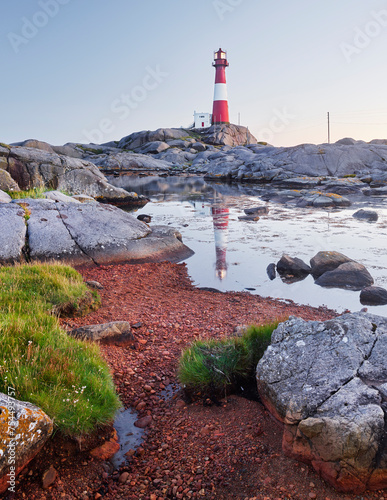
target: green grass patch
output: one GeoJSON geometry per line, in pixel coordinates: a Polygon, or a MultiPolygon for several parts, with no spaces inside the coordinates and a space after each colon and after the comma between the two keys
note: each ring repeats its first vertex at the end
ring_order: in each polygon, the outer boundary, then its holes
{"type": "Polygon", "coordinates": [[[115,413],[120,405],[108,366],[102,357],[98,346],[71,338],[60,327],[58,319],[59,315],[81,314],[97,306],[99,302],[98,294],[89,291],[80,275],[71,267],[58,264],[41,264],[0,268],[0,391],[7,393],[9,385],[15,389],[15,397],[20,400],[26,400],[40,407],[54,420],[54,424],[66,435],[78,436],[92,432],[97,427],[112,421],[115,413]]]}
{"type": "Polygon", "coordinates": [[[197,340],[187,349],[183,352],[178,364],[178,379],[189,395],[199,394],[203,397],[224,395],[228,392],[233,392],[238,385],[253,380],[257,363],[270,343],[272,331],[278,326],[278,321],[264,325],[252,325],[245,331],[241,337],[230,337],[217,340],[197,340]]]}
{"type": "Polygon", "coordinates": [[[47,187],[41,186],[43,187],[38,187],[32,188],[28,190],[22,191],[7,191],[7,192],[12,199],[22,199],[31,198],[38,199],[45,198],[44,193],[50,189],[45,188],[47,187]]]}
{"type": "Polygon", "coordinates": [[[103,153],[104,151],[103,149],[99,148],[94,148],[82,146],[81,144],[77,144],[77,148],[81,149],[83,152],[93,154],[99,155],[103,153]]]}

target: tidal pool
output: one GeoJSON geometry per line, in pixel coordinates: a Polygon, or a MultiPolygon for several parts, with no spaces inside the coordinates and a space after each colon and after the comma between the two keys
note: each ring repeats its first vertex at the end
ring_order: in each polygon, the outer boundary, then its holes
{"type": "MultiPolygon", "coordinates": [[[[171,225],[180,231],[183,237],[183,242],[196,253],[186,261],[188,272],[196,286],[215,288],[222,291],[242,291],[314,306],[326,306],[341,312],[345,310],[357,311],[363,308],[359,300],[360,292],[331,288],[323,288],[315,285],[312,276],[292,284],[284,283],[278,275],[272,282],[265,271],[269,263],[277,263],[284,252],[307,262],[319,251],[338,251],[365,265],[373,277],[376,285],[387,288],[387,197],[349,196],[353,206],[341,210],[304,208],[265,202],[259,197],[265,193],[265,187],[254,185],[230,185],[205,182],[202,178],[162,177],[137,177],[124,175],[117,178],[110,175],[109,182],[117,186],[148,196],[151,201],[144,207],[134,212],[134,216],[144,213],[152,216],[151,226],[155,224],[171,225]],[[269,212],[253,222],[242,221],[237,218],[244,215],[243,208],[266,206],[269,212]],[[360,208],[367,208],[377,211],[379,218],[375,223],[356,219],[351,216],[360,208]]],[[[366,306],[371,313],[387,316],[387,306],[366,306]]]]}

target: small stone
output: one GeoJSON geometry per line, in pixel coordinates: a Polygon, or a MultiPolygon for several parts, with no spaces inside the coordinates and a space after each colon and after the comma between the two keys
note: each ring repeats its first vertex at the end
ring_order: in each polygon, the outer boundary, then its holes
{"type": "Polygon", "coordinates": [[[44,473],[42,479],[42,483],[43,489],[48,489],[55,481],[57,476],[57,472],[55,468],[51,465],[49,469],[45,472],[44,473]]]}
{"type": "Polygon", "coordinates": [[[118,481],[122,484],[126,483],[127,479],[128,481],[129,473],[127,472],[123,472],[119,477],[118,481]]]}
{"type": "Polygon", "coordinates": [[[146,407],[146,403],[143,401],[141,401],[141,402],[137,404],[136,409],[137,411],[141,411],[142,410],[146,407]]]}
{"type": "Polygon", "coordinates": [[[134,324],[133,323],[132,328],[137,329],[142,327],[143,325],[143,323],[142,322],[138,322],[134,324]]]}
{"type": "Polygon", "coordinates": [[[113,457],[118,450],[119,452],[120,446],[116,439],[112,437],[112,439],[106,442],[101,446],[94,449],[90,452],[90,455],[94,458],[101,460],[107,460],[113,457]]]}
{"type": "Polygon", "coordinates": [[[180,408],[184,408],[186,405],[186,404],[183,400],[178,400],[176,403],[176,407],[182,409],[180,408]]]}
{"type": "Polygon", "coordinates": [[[314,492],[310,492],[308,496],[310,499],[315,499],[317,498],[317,494],[314,492]]]}
{"type": "Polygon", "coordinates": [[[152,417],[149,415],[148,415],[137,420],[134,424],[137,427],[143,429],[150,425],[150,424],[152,421],[152,417]]]}
{"type": "Polygon", "coordinates": [[[200,435],[204,437],[205,436],[209,434],[210,432],[210,428],[207,426],[203,427],[200,431],[200,435]]]}
{"type": "Polygon", "coordinates": [[[84,283],[90,287],[90,288],[97,289],[104,289],[103,285],[97,281],[94,281],[90,280],[92,281],[87,281],[84,283]]]}

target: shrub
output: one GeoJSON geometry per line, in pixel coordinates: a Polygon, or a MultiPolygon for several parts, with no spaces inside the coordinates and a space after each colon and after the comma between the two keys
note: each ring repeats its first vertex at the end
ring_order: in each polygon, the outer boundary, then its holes
{"type": "Polygon", "coordinates": [[[58,429],[67,435],[78,436],[92,431],[97,427],[112,421],[115,413],[120,405],[108,366],[101,356],[98,346],[71,338],[60,328],[58,317],[65,310],[83,312],[98,303],[98,296],[89,292],[80,275],[69,266],[42,264],[0,268],[0,390],[6,393],[9,386],[14,387],[16,399],[29,401],[43,409],[54,421],[58,429]]]}
{"type": "Polygon", "coordinates": [[[277,327],[278,322],[263,325],[251,325],[241,337],[231,337],[218,340],[198,340],[182,353],[178,367],[178,379],[189,394],[200,393],[203,397],[219,395],[229,392],[234,391],[237,385],[254,377],[255,368],[259,360],[270,343],[273,330],[277,327]]]}

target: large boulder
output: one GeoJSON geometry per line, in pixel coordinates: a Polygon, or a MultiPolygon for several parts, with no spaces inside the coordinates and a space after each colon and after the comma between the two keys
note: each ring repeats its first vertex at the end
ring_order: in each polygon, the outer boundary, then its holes
{"type": "Polygon", "coordinates": [[[20,189],[18,185],[7,171],[0,168],[0,189],[4,191],[16,191],[14,192],[20,191],[20,189]]]}
{"type": "Polygon", "coordinates": [[[343,288],[353,290],[360,290],[373,284],[374,280],[364,265],[354,261],[352,261],[340,265],[334,270],[326,272],[315,281],[316,284],[325,287],[330,287],[343,288]]]}
{"type": "Polygon", "coordinates": [[[95,202],[83,203],[66,203],[45,199],[39,200],[23,199],[0,208],[0,239],[4,239],[4,248],[0,248],[4,255],[4,261],[17,260],[21,253],[27,236],[28,257],[33,261],[44,261],[56,259],[74,264],[90,263],[133,262],[143,262],[168,260],[176,262],[192,256],[193,252],[181,242],[181,234],[169,227],[157,226],[151,228],[128,213],[116,207],[95,202]],[[18,242],[17,251],[5,253],[6,243],[13,238],[18,242]],[[22,224],[24,228],[24,233],[20,233],[17,240],[13,227],[22,224]],[[1,217],[1,210],[6,211],[9,205],[10,209],[1,217]],[[24,218],[26,214],[27,234],[24,218]],[[3,227],[8,229],[3,232],[3,227]]]}
{"type": "Polygon", "coordinates": [[[305,276],[311,272],[311,268],[303,261],[297,257],[293,258],[286,254],[285,253],[277,263],[277,270],[280,275],[300,277],[305,276]]]}
{"type": "Polygon", "coordinates": [[[0,146],[0,158],[6,158],[7,162],[6,170],[22,190],[44,186],[60,190],[73,194],[85,194],[109,202],[144,204],[148,201],[144,197],[140,197],[133,193],[129,193],[121,188],[117,188],[108,183],[105,177],[93,163],[87,161],[60,155],[29,147],[16,147],[5,148],[0,146]]]}
{"type": "Polygon", "coordinates": [[[320,251],[310,260],[311,272],[315,279],[327,272],[336,269],[340,265],[353,260],[346,256],[345,255],[335,251],[320,251]]]}
{"type": "Polygon", "coordinates": [[[377,221],[378,219],[378,213],[373,210],[363,209],[359,209],[361,210],[356,211],[352,216],[357,219],[365,220],[370,222],[377,221]]]}
{"type": "Polygon", "coordinates": [[[361,493],[366,489],[379,489],[387,487],[387,444],[385,437],[387,430],[387,370],[385,361],[387,356],[387,318],[361,313],[351,313],[324,322],[308,321],[292,317],[273,332],[271,343],[258,364],[256,374],[259,395],[266,406],[284,425],[283,448],[286,454],[305,462],[309,462],[321,476],[339,490],[361,493]]]}
{"type": "MultiPolygon", "coordinates": [[[[51,435],[53,430],[53,423],[49,417],[39,408],[27,402],[22,402],[4,394],[0,393],[0,494],[8,490],[9,493],[16,492],[15,479],[17,475],[34,457],[41,449],[51,435]]],[[[13,390],[9,393],[14,394],[13,390]]]]}
{"type": "Polygon", "coordinates": [[[369,286],[361,290],[360,296],[360,300],[361,304],[366,305],[370,305],[374,306],[379,305],[387,305],[387,290],[381,287],[373,286],[369,286]]]}
{"type": "Polygon", "coordinates": [[[10,264],[23,261],[23,251],[26,241],[26,223],[24,218],[25,214],[24,210],[18,206],[11,203],[0,203],[0,264],[10,264]]]}

